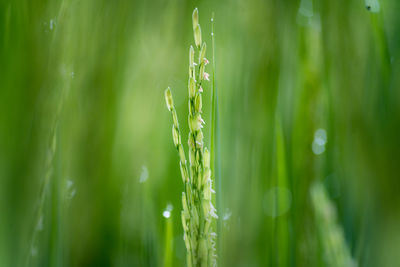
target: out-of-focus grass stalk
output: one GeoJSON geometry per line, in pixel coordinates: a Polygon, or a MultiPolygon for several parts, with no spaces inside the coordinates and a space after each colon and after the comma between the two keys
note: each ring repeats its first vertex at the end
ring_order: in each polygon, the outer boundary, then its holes
{"type": "Polygon", "coordinates": [[[168,218],[166,218],[165,227],[165,234],[164,253],[164,267],[170,267],[172,266],[173,248],[172,243],[173,245],[173,221],[172,216],[168,218]]]}
{"type": "MultiPolygon", "coordinates": [[[[278,189],[276,192],[275,209],[278,216],[285,208],[285,207],[289,207],[291,199],[283,192],[288,192],[288,183],[286,167],[285,146],[283,132],[281,123],[279,115],[277,115],[276,124],[276,185],[278,189]]],[[[276,246],[276,258],[278,266],[288,266],[289,260],[289,216],[283,215],[275,218],[275,227],[274,231],[275,239],[274,241],[276,246]]]]}
{"type": "MultiPolygon", "coordinates": [[[[381,65],[382,86],[381,95],[377,98],[379,107],[384,103],[384,107],[379,109],[385,112],[380,116],[384,117],[388,116],[384,113],[389,111],[389,107],[387,105],[392,102],[391,93],[389,90],[389,86],[391,74],[391,56],[390,56],[388,43],[384,27],[384,18],[383,13],[378,1],[370,1],[366,0],[366,7],[370,14],[370,20],[373,32],[374,41],[375,41],[381,65]],[[371,6],[372,3],[375,6],[371,6]]],[[[383,122],[387,121],[384,119],[380,121],[383,122]]]]}
{"type": "MultiPolygon", "coordinates": [[[[40,197],[40,204],[37,216],[38,216],[38,225],[45,215],[43,211],[46,202],[46,195],[49,194],[51,201],[49,214],[51,217],[49,221],[51,222],[50,235],[50,261],[53,266],[62,266],[63,243],[62,236],[65,207],[68,203],[68,189],[67,182],[62,172],[62,166],[61,153],[60,149],[57,149],[57,141],[59,133],[59,127],[61,114],[63,109],[66,95],[70,88],[70,79],[66,78],[64,82],[64,87],[61,92],[60,101],[57,110],[54,124],[54,128],[52,132],[52,140],[50,149],[50,153],[48,157],[46,177],[43,182],[43,190],[40,197]]],[[[34,233],[32,244],[34,246],[37,238],[34,233]]],[[[35,227],[34,232],[38,231],[35,227]]]]}
{"type": "MultiPolygon", "coordinates": [[[[386,36],[384,29],[384,18],[381,6],[376,9],[370,7],[368,2],[372,2],[370,1],[366,1],[366,7],[370,14],[370,20],[378,50],[383,68],[384,68],[384,74],[386,79],[387,77],[390,66],[390,58],[389,49],[386,36]]],[[[372,1],[379,5],[378,1],[372,1]]]]}
{"type": "MultiPolygon", "coordinates": [[[[53,83],[62,85],[58,102],[55,112],[54,120],[51,126],[51,130],[49,138],[49,145],[47,149],[47,155],[45,160],[44,175],[41,185],[38,201],[38,205],[34,217],[34,222],[27,253],[25,261],[25,266],[31,266],[34,254],[39,253],[39,232],[43,230],[43,224],[46,219],[45,217],[50,215],[50,235],[49,240],[50,256],[49,254],[51,264],[60,266],[62,251],[61,230],[63,208],[67,198],[66,182],[63,178],[60,171],[60,162],[56,162],[57,155],[61,155],[57,149],[57,137],[59,130],[60,119],[64,107],[64,103],[71,86],[71,77],[65,72],[59,77],[53,80],[53,83]],[[50,203],[50,213],[46,212],[46,201],[50,203]],[[52,200],[45,200],[49,198],[52,200]]],[[[50,53],[50,58],[56,61],[56,53],[63,49],[59,42],[63,45],[63,37],[61,32],[59,35],[59,28],[55,27],[51,38],[50,53]]],[[[68,7],[68,1],[62,1],[61,5],[58,9],[57,23],[67,23],[64,17],[65,12],[68,7]]],[[[49,64],[49,68],[53,65],[49,64]]],[[[62,58],[66,57],[64,54],[62,58]]]]}
{"type": "Polygon", "coordinates": [[[323,256],[326,266],[333,267],[339,266],[348,267],[355,267],[358,265],[352,257],[348,246],[344,237],[344,233],[337,221],[336,207],[329,198],[325,189],[321,183],[314,183],[311,189],[311,195],[312,203],[314,208],[316,223],[318,230],[319,237],[323,251],[323,256]]]}
{"type": "MultiPolygon", "coordinates": [[[[61,240],[62,226],[61,228],[62,220],[62,201],[61,197],[62,193],[62,184],[61,169],[60,162],[55,162],[54,169],[54,179],[51,180],[51,214],[50,245],[50,266],[62,266],[61,258],[62,252],[62,244],[61,240]]],[[[60,157],[59,151],[57,156],[56,154],[55,157],[60,157]]]]}
{"type": "Polygon", "coordinates": [[[46,196],[49,190],[50,179],[53,175],[54,167],[54,158],[55,156],[57,143],[56,138],[57,125],[56,124],[52,131],[50,142],[45,163],[45,174],[41,188],[41,189],[37,211],[35,215],[33,228],[32,232],[32,236],[30,240],[30,244],[28,248],[25,264],[25,266],[31,266],[31,262],[32,256],[37,253],[36,245],[39,232],[44,229],[43,228],[44,212],[44,208],[46,196]]]}

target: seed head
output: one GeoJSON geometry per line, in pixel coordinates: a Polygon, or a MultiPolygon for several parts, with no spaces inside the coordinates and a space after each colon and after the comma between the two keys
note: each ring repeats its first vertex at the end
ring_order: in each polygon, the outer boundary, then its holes
{"type": "Polygon", "coordinates": [[[179,127],[178,118],[176,112],[176,110],[174,109],[172,109],[173,125],[174,123],[175,127],[179,127]]]}
{"type": "Polygon", "coordinates": [[[189,59],[189,65],[190,67],[194,65],[195,61],[194,63],[194,50],[193,46],[190,46],[189,59]]]}
{"type": "Polygon", "coordinates": [[[195,96],[196,88],[195,81],[193,77],[190,77],[188,83],[189,94],[189,98],[193,98],[195,96]]]}
{"type": "Polygon", "coordinates": [[[204,123],[203,119],[202,119],[200,114],[196,114],[195,116],[190,116],[189,120],[190,130],[191,132],[198,131],[202,128],[203,128],[202,124],[204,123]]]}
{"type": "Polygon", "coordinates": [[[202,99],[200,94],[198,93],[197,92],[195,99],[195,111],[198,112],[202,112],[202,99]]]}
{"type": "Polygon", "coordinates": [[[205,65],[203,64],[201,64],[199,70],[199,79],[202,80],[204,79],[205,67],[205,65]]]}
{"type": "Polygon", "coordinates": [[[210,220],[206,220],[204,228],[204,232],[207,232],[205,233],[209,232],[210,227],[211,225],[211,221],[210,220]]]}
{"type": "Polygon", "coordinates": [[[186,159],[184,151],[182,145],[179,145],[178,152],[179,152],[180,160],[182,164],[186,164],[186,159]]]}
{"type": "Polygon", "coordinates": [[[172,129],[173,141],[175,146],[177,146],[181,143],[179,131],[178,130],[175,126],[174,124],[172,127],[172,129]]]}
{"type": "Polygon", "coordinates": [[[199,131],[196,137],[196,145],[200,147],[204,146],[203,145],[203,135],[202,131],[199,131]]]}
{"type": "Polygon", "coordinates": [[[180,160],[180,168],[182,179],[184,183],[184,191],[182,195],[182,202],[183,210],[181,213],[181,217],[184,233],[184,239],[187,252],[187,264],[189,267],[198,266],[216,266],[215,243],[215,237],[212,233],[213,218],[217,218],[216,210],[212,204],[212,193],[215,193],[212,188],[210,161],[210,152],[204,146],[202,128],[205,123],[201,116],[202,110],[202,95],[203,89],[201,85],[203,80],[209,80],[209,75],[205,70],[206,66],[209,62],[206,57],[206,43],[202,43],[202,37],[201,28],[199,24],[199,16],[197,7],[193,12],[192,16],[194,39],[196,48],[199,54],[195,54],[194,46],[190,46],[189,53],[189,70],[188,91],[189,99],[188,103],[189,111],[188,120],[189,132],[188,141],[189,149],[188,154],[189,164],[186,164],[186,159],[180,134],[177,114],[174,105],[170,88],[166,88],[165,97],[168,109],[170,110],[173,118],[173,125],[172,129],[173,141],[178,151],[180,160]]]}
{"type": "Polygon", "coordinates": [[[165,90],[165,98],[168,109],[169,110],[171,111],[174,105],[171,91],[169,87],[165,90]]]}
{"type": "Polygon", "coordinates": [[[202,41],[201,32],[201,30],[200,25],[197,25],[195,29],[194,30],[194,34],[195,44],[199,49],[202,41]]]}
{"type": "Polygon", "coordinates": [[[206,44],[204,41],[203,44],[202,44],[199,56],[199,63],[201,64],[204,58],[205,58],[206,52],[206,44]]]}
{"type": "Polygon", "coordinates": [[[184,192],[182,192],[182,199],[183,211],[184,215],[189,215],[189,209],[188,209],[186,197],[184,192]]]}
{"type": "Polygon", "coordinates": [[[202,204],[203,213],[206,218],[207,218],[210,212],[210,201],[203,199],[202,204]]]}
{"type": "Polygon", "coordinates": [[[192,217],[195,225],[198,226],[199,224],[199,216],[196,208],[194,207],[192,207],[192,217]]]}
{"type": "Polygon", "coordinates": [[[192,149],[190,149],[189,154],[189,162],[191,166],[194,166],[195,164],[195,159],[196,161],[195,156],[195,151],[192,149]]]}
{"type": "Polygon", "coordinates": [[[182,164],[182,162],[180,162],[180,165],[181,175],[184,183],[189,181],[188,171],[187,170],[186,165],[182,164]]]}
{"type": "MultiPolygon", "coordinates": [[[[185,244],[187,251],[190,251],[190,239],[185,232],[184,237],[185,244]]],[[[188,262],[190,262],[189,260],[188,262]]],[[[185,223],[186,225],[186,222],[185,223]]]]}
{"type": "Polygon", "coordinates": [[[188,139],[188,143],[189,147],[194,149],[195,147],[195,141],[192,133],[189,133],[188,139]]]}
{"type": "Polygon", "coordinates": [[[207,186],[207,183],[204,188],[203,195],[204,193],[204,199],[210,201],[211,199],[211,192],[209,188],[209,186],[207,186]]]}
{"type": "Polygon", "coordinates": [[[205,147],[204,154],[204,164],[205,168],[210,168],[210,153],[208,149],[206,148],[205,147]]]}
{"type": "Polygon", "coordinates": [[[198,10],[199,9],[195,8],[192,14],[192,18],[193,28],[194,29],[198,26],[199,22],[199,17],[198,10]]]}
{"type": "Polygon", "coordinates": [[[195,78],[195,69],[194,64],[193,66],[189,66],[189,77],[191,78],[195,78]]]}
{"type": "Polygon", "coordinates": [[[189,231],[188,230],[188,227],[187,226],[185,213],[183,210],[181,213],[181,218],[183,227],[185,232],[189,231]]]}

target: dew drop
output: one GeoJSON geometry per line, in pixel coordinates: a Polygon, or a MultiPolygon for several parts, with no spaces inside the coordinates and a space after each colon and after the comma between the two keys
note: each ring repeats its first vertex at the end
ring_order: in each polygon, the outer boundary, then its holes
{"type": "Polygon", "coordinates": [[[165,210],[163,213],[163,215],[165,218],[169,218],[170,216],[170,211],[165,210]]]}
{"type": "Polygon", "coordinates": [[[142,183],[146,182],[146,179],[147,181],[149,175],[148,168],[144,165],[142,166],[142,170],[139,180],[139,182],[142,183]]]}
{"type": "Polygon", "coordinates": [[[67,192],[67,197],[70,201],[76,194],[76,189],[74,187],[74,182],[72,180],[68,179],[66,182],[67,192]]]}
{"type": "Polygon", "coordinates": [[[162,215],[166,218],[170,218],[171,214],[171,212],[173,209],[173,205],[170,203],[168,203],[166,208],[163,212],[162,215]]]}
{"type": "Polygon", "coordinates": [[[325,152],[325,146],[327,142],[327,133],[325,129],[320,128],[316,130],[314,134],[314,139],[312,145],[312,150],[314,154],[319,155],[325,152]]]}
{"type": "Polygon", "coordinates": [[[227,209],[224,214],[223,216],[223,220],[225,221],[229,220],[232,214],[232,212],[228,209],[227,209]]]}
{"type": "Polygon", "coordinates": [[[37,247],[32,247],[31,250],[31,255],[33,256],[37,256],[38,252],[38,251],[37,247]]]}
{"type": "Polygon", "coordinates": [[[36,228],[37,231],[42,231],[43,229],[43,215],[41,215],[37,223],[36,228]]]}
{"type": "Polygon", "coordinates": [[[323,144],[324,145],[318,144],[318,143],[314,141],[312,144],[312,150],[315,155],[319,155],[325,152],[325,145],[323,144]]]}
{"type": "Polygon", "coordinates": [[[380,10],[380,5],[378,0],[365,0],[365,6],[368,11],[372,13],[378,13],[380,10]]]}
{"type": "Polygon", "coordinates": [[[50,30],[53,30],[55,25],[55,21],[52,19],[51,18],[49,25],[50,30]]]}

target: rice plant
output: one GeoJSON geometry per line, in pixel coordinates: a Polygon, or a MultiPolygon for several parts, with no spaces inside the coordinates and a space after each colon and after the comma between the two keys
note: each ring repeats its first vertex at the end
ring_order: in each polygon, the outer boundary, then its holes
{"type": "Polygon", "coordinates": [[[0,198],[0,267],[17,266],[201,266],[214,265],[216,254],[218,266],[357,266],[368,267],[395,266],[400,244],[399,174],[400,122],[400,0],[324,1],[303,0],[297,1],[152,1],[60,0],[6,1],[0,3],[0,198]],[[174,123],[172,132],[178,153],[172,146],[170,112],[166,110],[163,92],[168,85],[172,88],[167,94],[174,123]],[[209,65],[200,55],[205,40],[209,65]],[[198,5],[201,16],[195,11],[193,32],[191,23],[194,5],[198,5]],[[209,72],[209,83],[200,72],[209,72]],[[188,66],[189,44],[193,45],[188,66]],[[183,183],[178,165],[181,160],[183,183]]]}
{"type": "Polygon", "coordinates": [[[212,187],[210,159],[210,151],[204,147],[202,127],[205,123],[202,117],[202,96],[203,90],[202,86],[203,82],[209,81],[209,74],[205,71],[205,67],[209,62],[206,57],[206,43],[202,41],[201,28],[199,22],[199,16],[197,7],[193,12],[192,16],[195,46],[191,46],[189,52],[189,71],[188,90],[189,98],[188,102],[189,112],[188,118],[189,130],[188,142],[189,150],[189,171],[187,166],[185,152],[181,140],[178,119],[173,100],[170,88],[166,88],[165,95],[167,106],[172,115],[173,121],[172,131],[173,141],[180,158],[180,165],[181,173],[184,185],[184,191],[182,194],[182,202],[183,210],[181,214],[184,233],[184,239],[187,252],[187,266],[216,266],[215,240],[216,234],[212,228],[213,219],[217,219],[216,209],[213,206],[211,194],[215,192],[212,187]],[[196,53],[198,57],[196,61],[196,53]]]}

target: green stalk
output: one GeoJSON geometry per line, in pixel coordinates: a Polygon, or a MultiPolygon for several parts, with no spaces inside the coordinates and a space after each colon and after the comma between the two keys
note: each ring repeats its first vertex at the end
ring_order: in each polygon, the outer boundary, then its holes
{"type": "Polygon", "coordinates": [[[212,108],[211,129],[211,168],[215,171],[216,171],[215,166],[215,138],[217,127],[216,114],[217,104],[216,97],[215,76],[215,46],[214,25],[214,13],[212,13],[211,23],[212,33],[211,31],[212,45],[212,108]]]}
{"type": "Polygon", "coordinates": [[[173,266],[172,264],[173,246],[172,248],[173,234],[173,230],[172,217],[170,218],[166,218],[165,228],[165,234],[164,253],[164,267],[169,267],[173,266]]]}
{"type": "MultiPolygon", "coordinates": [[[[216,196],[217,210],[222,210],[221,196],[222,196],[221,188],[220,161],[219,147],[220,141],[219,134],[219,127],[218,104],[218,96],[215,77],[216,73],[215,44],[214,13],[213,11],[211,19],[211,28],[212,50],[212,107],[211,130],[211,169],[214,170],[214,181],[216,181],[216,185],[215,185],[217,193],[216,196]]],[[[217,224],[217,233],[220,235],[222,232],[222,222],[220,219],[217,224]]],[[[218,249],[216,250],[220,251],[220,243],[217,244],[218,249]]]]}
{"type": "Polygon", "coordinates": [[[316,224],[325,262],[328,267],[340,266],[347,267],[357,267],[357,262],[352,258],[351,251],[345,239],[343,229],[339,223],[337,217],[337,211],[334,203],[330,199],[324,187],[321,183],[318,182],[312,185],[310,192],[312,203],[314,210],[316,224]]]}

